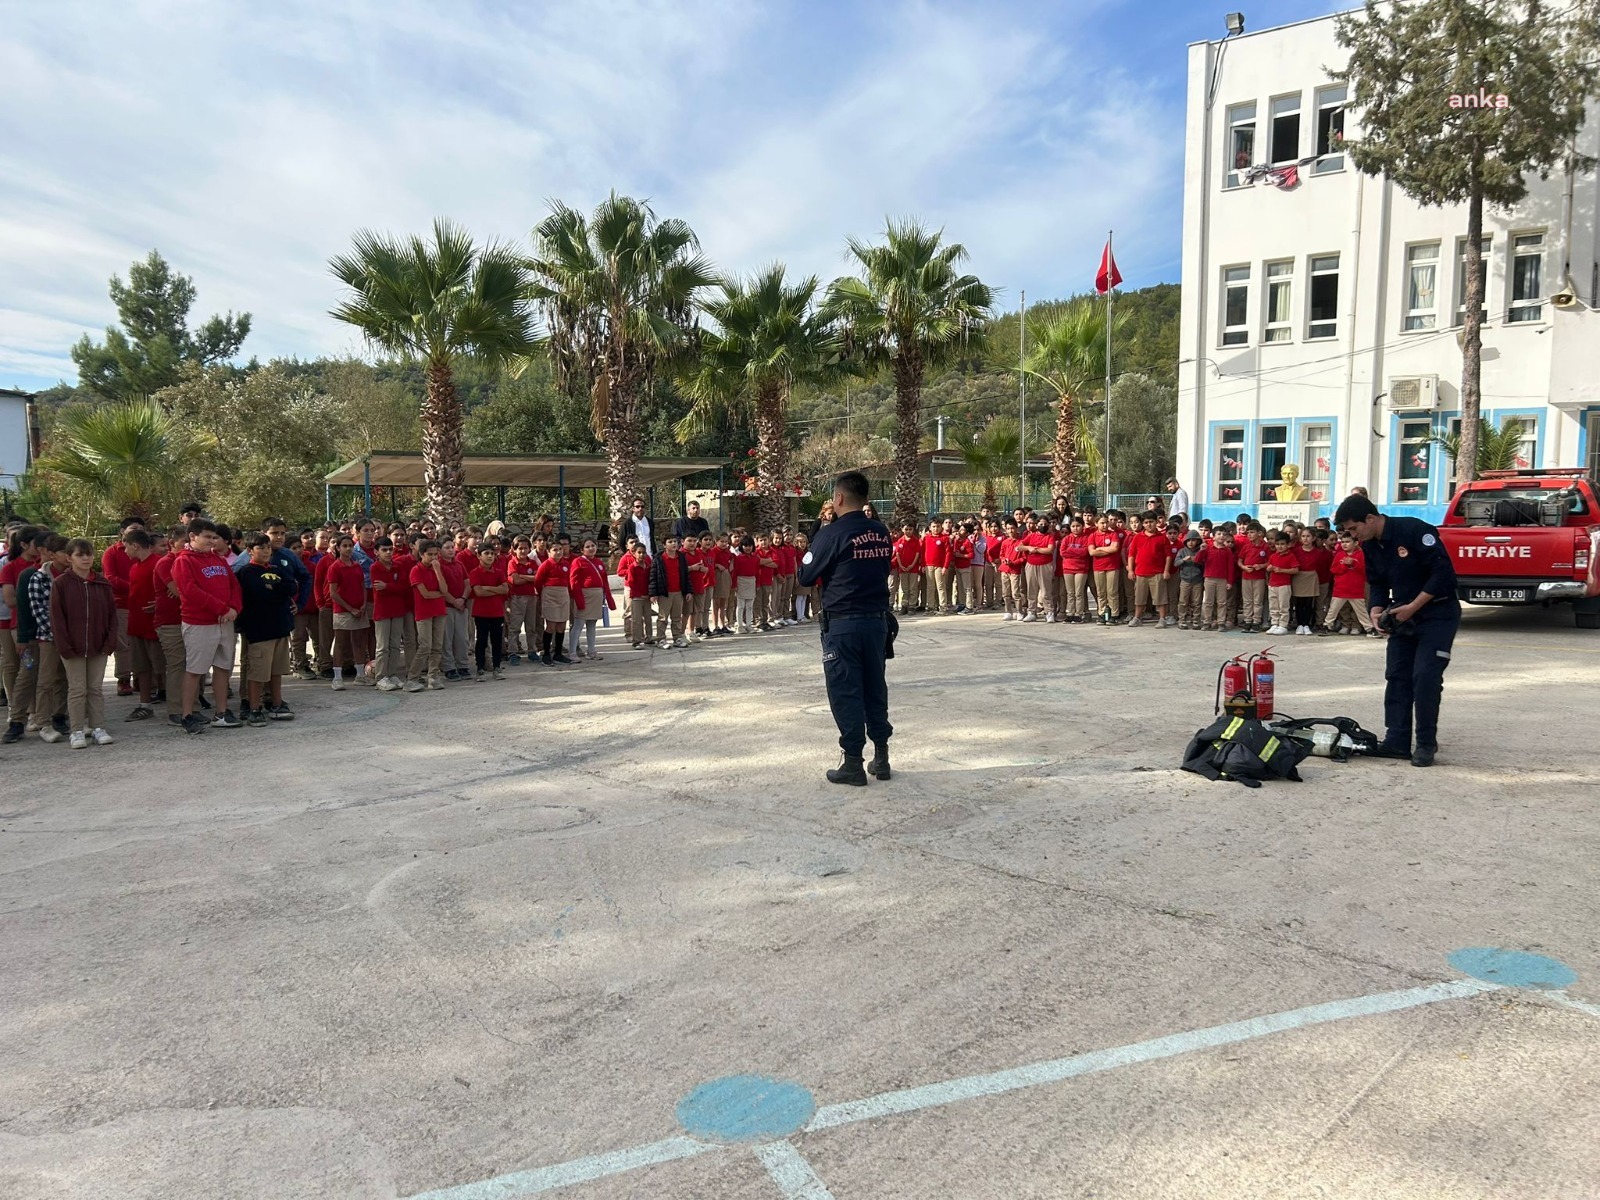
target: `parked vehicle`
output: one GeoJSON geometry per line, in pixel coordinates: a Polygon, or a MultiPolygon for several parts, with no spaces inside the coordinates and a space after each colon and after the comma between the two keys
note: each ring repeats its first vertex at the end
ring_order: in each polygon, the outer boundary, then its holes
{"type": "Polygon", "coordinates": [[[1579,628],[1600,628],[1600,486],[1580,468],[1483,472],[1482,477],[1459,488],[1439,529],[1458,576],[1458,596],[1463,602],[1483,605],[1572,604],[1579,628]]]}

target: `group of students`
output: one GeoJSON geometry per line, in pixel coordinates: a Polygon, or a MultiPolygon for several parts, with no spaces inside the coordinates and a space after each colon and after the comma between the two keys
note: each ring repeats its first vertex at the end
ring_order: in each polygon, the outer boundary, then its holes
{"type": "Polygon", "coordinates": [[[1051,510],[1017,509],[1009,518],[932,519],[925,527],[904,523],[892,551],[891,595],[899,613],[962,614],[998,609],[1006,621],[1144,625],[1219,632],[1232,630],[1308,636],[1343,632],[1377,637],[1366,602],[1365,562],[1356,540],[1333,532],[1325,518],[1305,527],[1291,520],[1272,531],[1242,512],[1235,521],[1189,523],[1186,513],[1168,517],[1156,509],[1132,515],[1117,510],[1073,512],[1060,502],[1051,510]]]}
{"type": "Polygon", "coordinates": [[[666,537],[659,553],[653,557],[636,537],[627,537],[618,566],[627,602],[625,633],[634,648],[657,643],[683,648],[695,641],[737,634],[745,635],[807,623],[817,618],[817,588],[797,588],[796,573],[809,545],[806,534],[781,526],[769,532],[751,532],[741,528],[728,532],[666,537]]]}

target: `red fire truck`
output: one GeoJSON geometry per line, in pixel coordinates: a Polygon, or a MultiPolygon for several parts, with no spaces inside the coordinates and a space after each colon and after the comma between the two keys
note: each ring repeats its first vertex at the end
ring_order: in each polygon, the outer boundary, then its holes
{"type": "Polygon", "coordinates": [[[1579,628],[1600,628],[1600,487],[1581,468],[1484,472],[1480,479],[1459,488],[1439,529],[1457,572],[1459,598],[1464,602],[1483,605],[1572,604],[1579,628]]]}

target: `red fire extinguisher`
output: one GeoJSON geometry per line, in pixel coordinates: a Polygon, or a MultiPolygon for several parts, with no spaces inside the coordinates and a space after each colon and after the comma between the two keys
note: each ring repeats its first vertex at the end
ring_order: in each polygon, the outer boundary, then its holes
{"type": "Polygon", "coordinates": [[[1250,689],[1250,678],[1246,657],[1240,656],[1224,663],[1219,672],[1216,701],[1214,712],[1220,713],[1225,704],[1233,708],[1235,698],[1242,697],[1248,701],[1250,689]]]}
{"type": "Polygon", "coordinates": [[[1250,657],[1248,665],[1249,669],[1250,687],[1255,699],[1258,720],[1267,720],[1273,716],[1275,687],[1275,663],[1268,649],[1250,657]]]}

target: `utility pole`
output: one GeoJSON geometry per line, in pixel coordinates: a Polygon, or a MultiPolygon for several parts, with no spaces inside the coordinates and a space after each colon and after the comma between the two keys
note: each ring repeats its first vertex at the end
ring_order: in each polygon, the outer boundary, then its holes
{"type": "Polygon", "coordinates": [[[945,415],[940,414],[937,419],[936,449],[941,450],[945,449],[945,425],[946,419],[945,415]]]}
{"type": "Polygon", "coordinates": [[[1016,507],[1026,507],[1026,376],[1025,372],[1026,340],[1026,295],[1025,290],[1020,293],[1021,303],[1019,326],[1019,390],[1020,408],[1019,431],[1019,493],[1016,507]]]}

